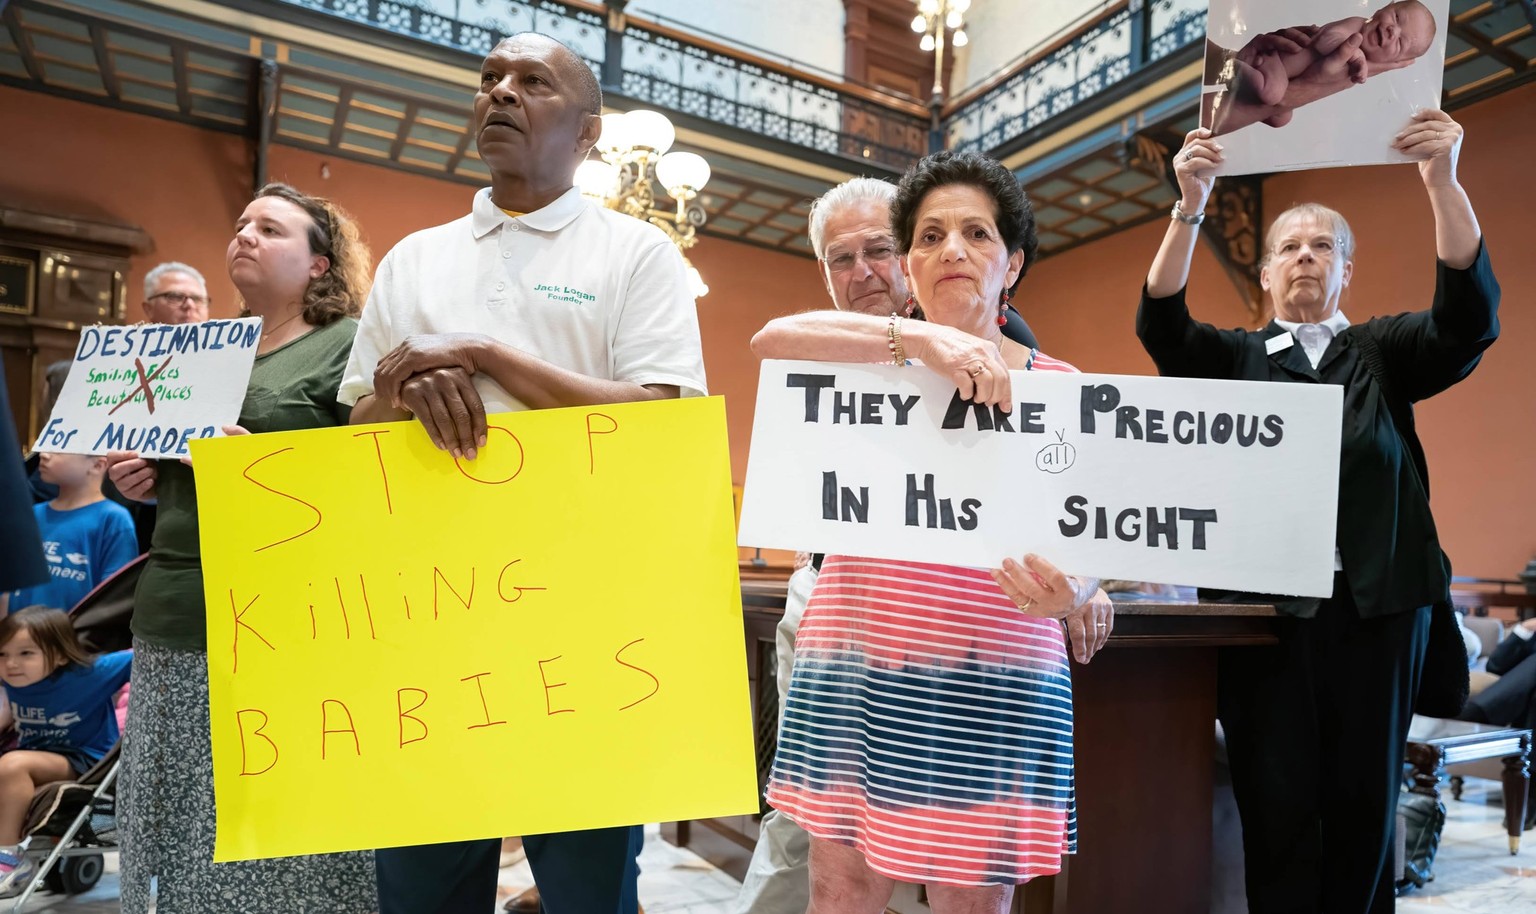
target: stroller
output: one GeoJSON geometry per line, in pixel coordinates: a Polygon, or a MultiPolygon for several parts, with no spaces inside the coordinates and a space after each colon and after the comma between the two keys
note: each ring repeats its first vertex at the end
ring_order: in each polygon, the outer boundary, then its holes
{"type": "MultiPolygon", "coordinates": [[[[38,870],[16,900],[11,910],[18,913],[41,886],[54,893],[74,895],[91,890],[104,872],[104,851],[118,848],[115,798],[121,740],[99,762],[77,780],[44,784],[33,797],[22,827],[28,841],[26,855],[38,863],[38,870]]],[[[136,586],[147,556],[141,555],[89,592],[69,613],[81,644],[93,655],[131,648],[132,638],[129,626],[136,586]]]]}

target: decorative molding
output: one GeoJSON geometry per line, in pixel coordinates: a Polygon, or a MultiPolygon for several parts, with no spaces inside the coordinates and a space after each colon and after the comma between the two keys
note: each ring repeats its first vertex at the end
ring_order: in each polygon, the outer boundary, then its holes
{"type": "Polygon", "coordinates": [[[135,225],[102,221],[88,218],[40,212],[9,207],[0,207],[0,230],[8,236],[29,236],[56,244],[84,243],[139,254],[146,254],[155,250],[153,241],[145,230],[135,225]]]}
{"type": "Polygon", "coordinates": [[[1267,315],[1266,297],[1260,284],[1259,276],[1263,242],[1262,175],[1221,177],[1216,180],[1202,235],[1209,244],[1242,298],[1251,318],[1257,323],[1265,321],[1267,315]]]}
{"type": "MultiPolygon", "coordinates": [[[[1259,280],[1264,228],[1262,204],[1262,175],[1218,177],[1206,208],[1206,218],[1198,231],[1237,290],[1252,321],[1257,324],[1268,319],[1266,297],[1259,280]]],[[[1183,138],[1166,130],[1135,137],[1135,153],[1149,160],[1160,161],[1163,178],[1177,196],[1180,192],[1173,169],[1173,156],[1182,145],[1183,138]]]]}

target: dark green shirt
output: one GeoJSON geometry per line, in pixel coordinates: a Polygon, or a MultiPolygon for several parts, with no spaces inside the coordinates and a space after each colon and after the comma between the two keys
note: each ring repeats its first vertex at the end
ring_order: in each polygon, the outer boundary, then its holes
{"type": "MultiPolygon", "coordinates": [[[[159,508],[149,557],[137,589],[131,629],[137,638],[161,648],[206,651],[206,620],[195,483],[192,468],[175,460],[158,461],[157,493],[159,508]]],[[[267,432],[344,426],[352,408],[335,399],[349,357],[358,321],[345,317],[256,358],[238,423],[255,435],[267,432]]]]}

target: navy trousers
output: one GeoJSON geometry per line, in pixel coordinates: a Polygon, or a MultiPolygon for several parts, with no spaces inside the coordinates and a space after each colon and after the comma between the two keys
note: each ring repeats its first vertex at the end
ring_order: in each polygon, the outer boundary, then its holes
{"type": "Polygon", "coordinates": [[[1323,602],[1315,619],[1281,618],[1278,646],[1225,648],[1219,659],[1218,710],[1226,736],[1234,790],[1243,827],[1248,908],[1252,914],[1386,914],[1394,909],[1391,846],[1406,743],[1429,627],[1428,606],[1378,618],[1360,619],[1341,574],[1333,597],[1323,602]]]}
{"type": "MultiPolygon", "coordinates": [[[[637,914],[638,857],[643,843],[643,828],[636,826],[525,836],[524,846],[542,901],[544,914],[637,914]]],[[[500,839],[381,849],[375,852],[381,914],[491,914],[495,913],[500,839]]]]}

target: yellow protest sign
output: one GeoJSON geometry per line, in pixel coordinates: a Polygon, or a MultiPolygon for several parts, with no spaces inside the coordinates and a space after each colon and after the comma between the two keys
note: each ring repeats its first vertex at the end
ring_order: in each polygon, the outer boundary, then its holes
{"type": "Polygon", "coordinates": [[[472,463],[435,450],[417,422],[194,441],[208,615],[210,700],[220,861],[513,835],[745,813],[758,808],[723,401],[712,398],[505,414],[491,417],[488,444],[472,463]]]}

